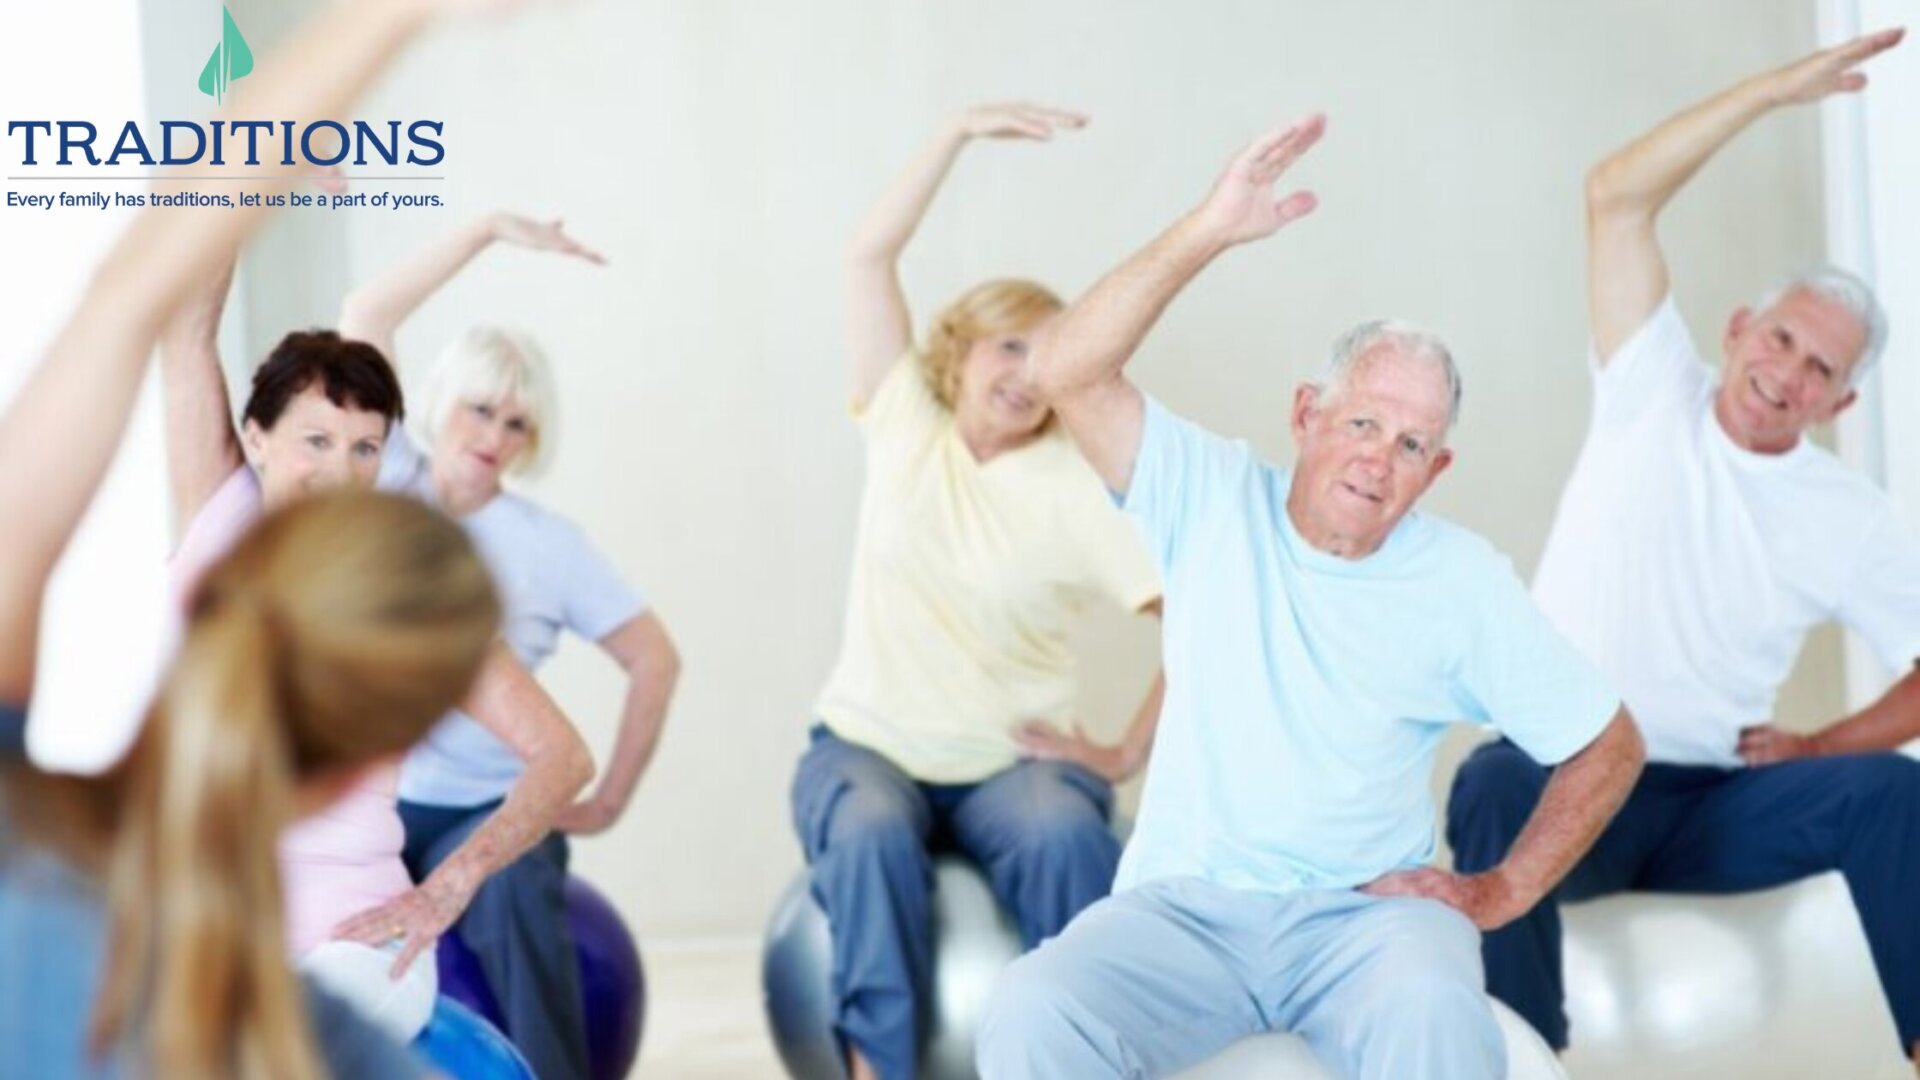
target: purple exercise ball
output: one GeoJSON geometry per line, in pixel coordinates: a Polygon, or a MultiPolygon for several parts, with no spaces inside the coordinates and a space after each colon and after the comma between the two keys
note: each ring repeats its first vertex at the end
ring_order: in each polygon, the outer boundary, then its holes
{"type": "MultiPolygon", "coordinates": [[[[594,1080],[621,1080],[628,1075],[637,1056],[645,1015],[645,982],[640,957],[630,934],[609,901],[582,879],[569,876],[565,886],[565,914],[575,946],[586,1015],[589,1063],[594,1080]]],[[[503,1016],[476,957],[460,939],[457,929],[442,937],[435,952],[441,993],[461,1002],[504,1030],[503,1016]]]]}

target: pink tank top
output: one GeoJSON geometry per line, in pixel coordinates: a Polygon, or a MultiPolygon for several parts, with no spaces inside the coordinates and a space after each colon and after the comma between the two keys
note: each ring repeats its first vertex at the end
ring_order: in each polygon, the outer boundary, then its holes
{"type": "MultiPolygon", "coordinates": [[[[289,954],[295,958],[329,939],[334,928],[347,919],[398,897],[413,886],[400,857],[405,833],[396,807],[397,767],[390,764],[370,770],[365,779],[323,810],[293,824],[282,835],[278,850],[286,912],[286,937],[289,954]]],[[[202,574],[230,549],[263,513],[262,493],[252,469],[242,466],[218,489],[192,521],[172,559],[170,567],[175,593],[183,608],[202,574]]]]}

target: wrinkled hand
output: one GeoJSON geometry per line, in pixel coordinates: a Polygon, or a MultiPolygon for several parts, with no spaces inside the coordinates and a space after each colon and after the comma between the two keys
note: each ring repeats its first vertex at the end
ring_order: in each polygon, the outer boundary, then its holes
{"type": "Polygon", "coordinates": [[[587,836],[600,834],[611,828],[619,820],[624,808],[601,798],[597,795],[576,802],[559,813],[554,820],[554,828],[570,835],[587,836]]]}
{"type": "Polygon", "coordinates": [[[1023,754],[1031,759],[1061,761],[1078,764],[1113,784],[1124,782],[1136,772],[1137,768],[1128,762],[1123,747],[1099,744],[1088,738],[1077,724],[1065,733],[1042,721],[1032,720],[1023,723],[1015,732],[1015,739],[1023,754]]]}
{"type": "Polygon", "coordinates": [[[1810,103],[1832,94],[1857,92],[1867,85],[1866,74],[1852,69],[1898,44],[1904,36],[1904,27],[1869,34],[1818,52],[1768,74],[1765,79],[1770,94],[1777,104],[1810,103]]]}
{"type": "Polygon", "coordinates": [[[1311,212],[1317,205],[1316,196],[1304,189],[1276,199],[1272,190],[1275,181],[1319,140],[1326,127],[1325,117],[1316,113],[1287,128],[1271,132],[1255,140],[1230,163],[1192,219],[1213,240],[1226,246],[1263,238],[1311,212]]]}
{"type": "Polygon", "coordinates": [[[516,215],[502,213],[491,219],[492,233],[496,240],[535,250],[551,252],[578,258],[596,265],[606,265],[604,256],[580,243],[564,231],[563,222],[558,219],[542,222],[516,215]]]}
{"type": "Polygon", "coordinates": [[[959,129],[966,137],[1019,138],[1048,141],[1058,129],[1081,129],[1088,121],[1084,115],[1023,102],[979,105],[965,110],[959,118],[959,129]]]}
{"type": "Polygon", "coordinates": [[[1738,754],[1747,765],[1754,766],[1773,764],[1817,755],[1821,752],[1817,737],[1785,731],[1771,724],[1748,726],[1741,731],[1737,747],[1738,754]]]}
{"type": "Polygon", "coordinates": [[[1430,867],[1388,873],[1357,890],[1375,897],[1410,897],[1437,900],[1458,910],[1483,931],[1495,929],[1520,916],[1526,909],[1497,873],[1462,875],[1430,867]]]}
{"type": "Polygon", "coordinates": [[[404,974],[416,957],[430,949],[464,911],[471,897],[431,879],[387,903],[346,920],[333,933],[335,939],[354,941],[377,948],[387,947],[397,940],[403,940],[404,944],[390,970],[390,976],[397,978],[404,974]]]}

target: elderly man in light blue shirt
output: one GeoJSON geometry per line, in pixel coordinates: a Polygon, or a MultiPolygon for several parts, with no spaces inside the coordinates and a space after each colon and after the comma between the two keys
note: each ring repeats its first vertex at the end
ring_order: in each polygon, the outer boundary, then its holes
{"type": "Polygon", "coordinates": [[[980,1066],[986,1077],[1161,1076],[1259,1031],[1294,1030],[1341,1076],[1455,1079],[1504,1075],[1504,1045],[1483,989],[1478,930],[1516,919],[1549,890],[1599,833],[1637,776],[1643,754],[1637,731],[1607,681],[1543,620],[1506,559],[1474,533],[1410,509],[1452,459],[1444,440],[1458,410],[1460,379],[1444,344],[1428,333],[1394,322],[1363,323],[1338,341],[1326,380],[1299,388],[1290,414],[1299,460],[1288,470],[1172,414],[1125,379],[1121,369],[1171,298],[1220,252],[1271,233],[1314,207],[1309,193],[1275,199],[1271,185],[1323,132],[1317,116],[1257,141],[1231,165],[1205,202],[1073,305],[1036,347],[1033,373],[1081,449],[1140,525],[1164,575],[1166,698],[1139,819],[1110,898],[1086,910],[1062,935],[1007,970],[980,1033],[980,1066]],[[1556,772],[1536,814],[1506,860],[1483,874],[1457,875],[1433,867],[1435,814],[1428,788],[1435,750],[1450,723],[1487,722],[1556,772]]]}

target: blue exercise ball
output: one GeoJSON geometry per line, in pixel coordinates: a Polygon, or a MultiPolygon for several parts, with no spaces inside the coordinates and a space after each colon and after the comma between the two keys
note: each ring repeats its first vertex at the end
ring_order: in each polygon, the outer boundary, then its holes
{"type": "MultiPolygon", "coordinates": [[[[632,1070],[644,1028],[646,986],[640,955],[621,918],[606,898],[582,879],[569,876],[565,886],[565,911],[576,953],[587,1024],[589,1068],[594,1080],[622,1080],[632,1070]]],[[[477,958],[455,932],[443,936],[436,949],[436,960],[442,993],[463,1003],[493,1023],[504,1027],[502,1013],[477,958]]]]}
{"type": "MultiPolygon", "coordinates": [[[[934,859],[931,911],[933,985],[923,1006],[924,1027],[920,1034],[920,1075],[929,1080],[975,1080],[973,1037],[996,978],[1023,951],[1018,929],[998,903],[982,871],[971,860],[945,852],[934,859]]],[[[844,1053],[833,1027],[834,999],[831,983],[831,940],[827,917],[811,894],[809,874],[804,869],[783,894],[769,923],[762,956],[763,1001],[776,1048],[789,1075],[797,1080],[846,1080],[844,1053]]]]}
{"type": "Polygon", "coordinates": [[[414,1052],[439,1073],[454,1080],[535,1080],[534,1073],[514,1046],[494,1025],[463,1004],[444,995],[438,998],[426,1026],[412,1045],[414,1052]]]}

